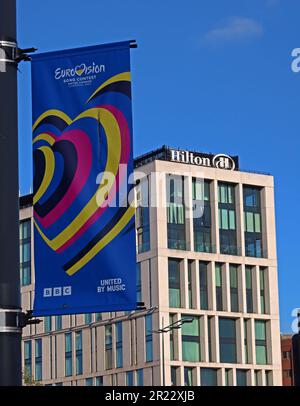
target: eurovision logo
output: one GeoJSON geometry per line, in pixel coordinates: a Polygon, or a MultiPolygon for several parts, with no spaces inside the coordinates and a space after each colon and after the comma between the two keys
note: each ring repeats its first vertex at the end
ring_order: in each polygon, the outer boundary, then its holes
{"type": "Polygon", "coordinates": [[[188,164],[191,164],[199,166],[212,167],[219,169],[232,170],[232,171],[236,169],[236,165],[234,159],[228,155],[224,154],[211,155],[203,155],[195,153],[189,151],[175,150],[171,150],[171,161],[188,164]]]}
{"type": "Polygon", "coordinates": [[[105,65],[97,64],[94,62],[90,65],[83,63],[70,68],[64,68],[58,67],[54,72],[54,76],[57,81],[61,81],[69,87],[73,87],[88,86],[92,85],[93,81],[97,78],[99,74],[104,73],[106,69],[105,65]]]}
{"type": "Polygon", "coordinates": [[[91,75],[93,75],[105,72],[105,65],[99,65],[94,62],[90,65],[89,66],[84,63],[83,63],[72,68],[62,68],[60,67],[55,70],[55,79],[58,80],[68,78],[80,77],[84,75],[86,76],[91,75]]]}

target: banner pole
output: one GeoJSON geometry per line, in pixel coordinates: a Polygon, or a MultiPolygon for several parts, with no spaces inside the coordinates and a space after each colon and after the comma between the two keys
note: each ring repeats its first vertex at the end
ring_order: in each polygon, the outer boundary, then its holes
{"type": "Polygon", "coordinates": [[[1,193],[0,204],[0,361],[0,386],[20,386],[22,382],[21,359],[21,329],[18,322],[20,315],[20,287],[19,264],[19,197],[18,174],[18,126],[17,103],[17,67],[16,56],[17,52],[16,35],[16,0],[0,0],[0,189],[1,193]]]}

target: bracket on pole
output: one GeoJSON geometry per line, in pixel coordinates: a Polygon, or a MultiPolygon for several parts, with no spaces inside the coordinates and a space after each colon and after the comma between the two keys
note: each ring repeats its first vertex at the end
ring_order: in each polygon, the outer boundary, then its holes
{"type": "Polygon", "coordinates": [[[20,49],[22,48],[17,48],[16,58],[16,62],[19,63],[22,61],[31,61],[31,58],[29,54],[32,53],[36,52],[37,50],[36,48],[32,47],[33,48],[20,49]]]}
{"type": "Polygon", "coordinates": [[[42,320],[40,319],[36,319],[32,320],[33,316],[33,312],[34,311],[30,310],[25,313],[21,312],[20,314],[19,312],[18,325],[21,328],[27,327],[25,326],[29,325],[38,324],[42,322],[42,320]]]}
{"type": "Polygon", "coordinates": [[[16,42],[4,41],[0,40],[0,63],[8,64],[12,64],[16,65],[22,61],[30,61],[31,59],[30,55],[29,54],[37,51],[37,49],[35,48],[27,48],[25,49],[19,48],[16,42]]]}
{"type": "Polygon", "coordinates": [[[6,41],[1,40],[0,43],[0,62],[5,63],[17,64],[16,58],[17,52],[17,44],[16,42],[6,41]]]}

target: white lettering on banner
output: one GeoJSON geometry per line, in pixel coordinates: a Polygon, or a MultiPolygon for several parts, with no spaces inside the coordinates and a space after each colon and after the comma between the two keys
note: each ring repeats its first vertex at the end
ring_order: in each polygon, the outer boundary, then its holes
{"type": "Polygon", "coordinates": [[[175,150],[171,150],[171,161],[188,164],[191,164],[199,166],[212,167],[219,169],[234,170],[236,167],[234,159],[228,155],[224,154],[220,154],[212,156],[212,158],[206,156],[202,156],[189,151],[175,150]]]}
{"type": "Polygon", "coordinates": [[[44,287],[43,293],[43,297],[55,297],[66,296],[70,296],[72,293],[72,287],[70,286],[66,286],[64,287],[45,288],[44,287]]]}
{"type": "Polygon", "coordinates": [[[100,280],[100,284],[97,288],[97,293],[115,292],[126,291],[126,285],[123,283],[121,278],[116,278],[114,279],[108,279],[100,280]]]}

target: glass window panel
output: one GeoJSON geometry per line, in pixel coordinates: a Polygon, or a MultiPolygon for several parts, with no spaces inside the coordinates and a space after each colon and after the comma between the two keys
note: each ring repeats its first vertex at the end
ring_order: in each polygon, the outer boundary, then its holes
{"type": "Polygon", "coordinates": [[[237,387],[238,386],[247,386],[247,372],[248,371],[244,370],[237,369],[236,374],[237,387]]]}
{"type": "Polygon", "coordinates": [[[71,333],[67,333],[66,335],[65,333],[65,352],[71,352],[72,350],[72,337],[71,333]]]}
{"type": "Polygon", "coordinates": [[[62,328],[62,316],[60,315],[58,316],[56,316],[55,319],[55,329],[57,330],[61,330],[62,328]]]}
{"type": "Polygon", "coordinates": [[[261,217],[259,213],[254,213],[255,223],[255,232],[260,233],[261,233],[261,217]]]}
{"type": "Polygon", "coordinates": [[[231,288],[237,288],[238,286],[237,271],[237,267],[232,265],[230,265],[230,284],[231,288]]]}
{"type": "Polygon", "coordinates": [[[208,309],[208,295],[207,276],[207,264],[203,262],[199,262],[199,269],[200,289],[200,307],[203,311],[208,309]]]}
{"type": "Polygon", "coordinates": [[[264,346],[257,345],[256,348],[256,361],[258,365],[266,365],[267,363],[267,356],[266,347],[264,346]]]}
{"type": "Polygon", "coordinates": [[[37,339],[36,341],[35,339],[35,357],[41,357],[42,355],[42,341],[41,339],[37,339]]]}
{"type": "Polygon", "coordinates": [[[222,224],[221,228],[224,230],[225,230],[229,229],[228,220],[228,210],[226,209],[221,209],[221,226],[222,224]]]}
{"type": "Polygon", "coordinates": [[[193,385],[192,372],[193,371],[192,368],[186,367],[184,367],[184,385],[187,386],[191,386],[193,385]]]}
{"type": "Polygon", "coordinates": [[[96,386],[103,386],[103,377],[102,376],[100,377],[96,377],[96,386]]]}
{"type": "Polygon", "coordinates": [[[126,374],[126,385],[129,386],[133,386],[134,382],[133,381],[133,371],[128,371],[126,374]]]}
{"type": "Polygon", "coordinates": [[[216,386],[218,385],[217,378],[217,371],[216,369],[208,368],[202,368],[200,369],[201,379],[201,386],[216,386]]]}
{"type": "Polygon", "coordinates": [[[265,340],[266,338],[266,329],[265,322],[263,321],[257,321],[256,319],[255,324],[255,336],[256,340],[265,340]]]}
{"type": "Polygon", "coordinates": [[[228,185],[228,202],[229,204],[233,204],[235,202],[234,193],[235,190],[234,186],[230,185],[228,185]]]}
{"type": "Polygon", "coordinates": [[[23,243],[22,245],[23,251],[22,262],[29,262],[31,258],[31,247],[30,242],[28,243],[23,243]]]}
{"type": "Polygon", "coordinates": [[[216,281],[216,285],[217,287],[221,287],[222,285],[222,268],[220,264],[216,264],[215,267],[216,281]]]}
{"type": "Polygon", "coordinates": [[[221,199],[220,200],[221,203],[227,203],[227,192],[226,187],[225,185],[221,185],[220,188],[221,199]]]}
{"type": "Polygon", "coordinates": [[[85,386],[93,386],[93,378],[86,378],[85,382],[85,386]]]}
{"type": "Polygon", "coordinates": [[[177,368],[172,366],[171,367],[171,386],[176,386],[177,384],[177,376],[176,378],[177,372],[177,368]]]}
{"type": "Polygon", "coordinates": [[[235,225],[235,212],[234,210],[230,210],[228,211],[229,215],[229,229],[231,230],[235,230],[236,226],[235,225]]]}
{"type": "Polygon", "coordinates": [[[186,323],[182,325],[182,359],[185,361],[196,361],[194,362],[200,361],[201,356],[200,355],[200,345],[199,318],[194,316],[192,323],[186,323]]]}
{"type": "Polygon", "coordinates": [[[227,318],[219,318],[219,326],[220,348],[220,358],[221,362],[235,363],[237,362],[236,349],[236,320],[227,318]]]}
{"type": "Polygon", "coordinates": [[[246,267],[246,287],[247,289],[251,289],[252,287],[252,268],[250,267],[246,267]]]}
{"type": "Polygon", "coordinates": [[[246,231],[249,232],[254,232],[254,217],[252,212],[247,212],[245,213],[246,217],[246,231]]]}
{"type": "Polygon", "coordinates": [[[76,332],[76,338],[75,336],[76,346],[76,350],[82,350],[82,332],[80,331],[81,332],[76,332]]]}
{"type": "Polygon", "coordinates": [[[137,385],[139,386],[143,386],[143,369],[139,369],[138,371],[137,369],[137,385]]]}

